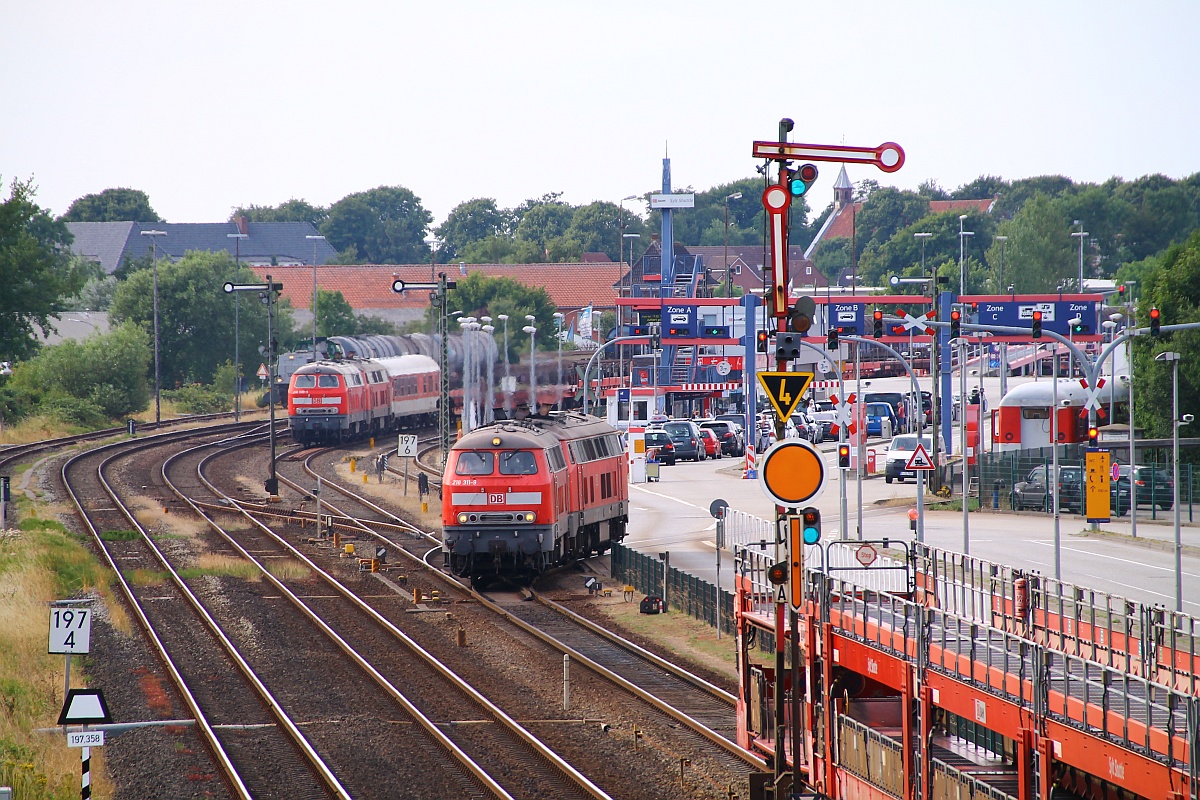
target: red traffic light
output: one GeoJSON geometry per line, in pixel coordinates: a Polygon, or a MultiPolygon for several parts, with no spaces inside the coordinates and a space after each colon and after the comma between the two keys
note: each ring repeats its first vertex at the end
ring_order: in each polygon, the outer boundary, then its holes
{"type": "Polygon", "coordinates": [[[882,321],[884,315],[881,310],[875,310],[873,313],[873,320],[878,321],[882,321]]]}
{"type": "Polygon", "coordinates": [[[847,469],[850,467],[850,446],[847,444],[839,444],[838,449],[839,467],[847,469]]]}
{"type": "Polygon", "coordinates": [[[1033,321],[1037,322],[1041,322],[1043,317],[1041,311],[1035,310],[1032,317],[1033,321]]]}
{"type": "MultiPolygon", "coordinates": [[[[961,312],[956,309],[951,311],[950,316],[951,322],[959,322],[961,319],[961,312]]],[[[1040,313],[1039,311],[1034,313],[1040,313]]]]}
{"type": "Polygon", "coordinates": [[[767,573],[768,580],[773,584],[780,585],[787,583],[788,577],[788,566],[787,562],[780,562],[769,566],[767,573]]]}

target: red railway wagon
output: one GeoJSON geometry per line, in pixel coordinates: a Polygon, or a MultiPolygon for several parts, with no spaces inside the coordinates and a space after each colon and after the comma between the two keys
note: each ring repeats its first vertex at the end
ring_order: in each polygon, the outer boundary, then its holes
{"type": "Polygon", "coordinates": [[[528,581],[552,567],[605,552],[626,536],[628,517],[628,466],[619,431],[597,417],[574,412],[552,412],[549,416],[493,422],[465,434],[451,449],[443,478],[443,552],[446,565],[453,573],[481,584],[497,578],[528,581]]]}

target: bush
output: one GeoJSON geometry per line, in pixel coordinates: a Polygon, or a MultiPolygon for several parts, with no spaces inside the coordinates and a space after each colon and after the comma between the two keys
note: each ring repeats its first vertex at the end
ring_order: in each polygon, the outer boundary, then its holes
{"type": "Polygon", "coordinates": [[[230,397],[213,387],[196,384],[191,384],[176,390],[162,392],[163,396],[173,402],[186,413],[197,414],[212,414],[232,410],[232,401],[230,397]]]}
{"type": "Polygon", "coordinates": [[[66,425],[74,425],[86,428],[103,428],[109,423],[109,419],[102,408],[93,401],[69,396],[45,399],[38,407],[38,411],[66,425]]]}

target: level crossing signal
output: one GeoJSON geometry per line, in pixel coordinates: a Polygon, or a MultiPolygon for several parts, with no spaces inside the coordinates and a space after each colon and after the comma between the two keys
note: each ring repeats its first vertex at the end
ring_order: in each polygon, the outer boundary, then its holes
{"type": "Polygon", "coordinates": [[[957,309],[953,309],[950,314],[950,339],[956,339],[961,337],[961,311],[957,309]]]}
{"type": "Polygon", "coordinates": [[[767,331],[758,331],[756,335],[756,348],[758,352],[767,353],[768,347],[769,335],[767,331]]]}
{"type": "Polygon", "coordinates": [[[1031,334],[1033,339],[1038,339],[1042,338],[1042,312],[1036,309],[1032,314],[1032,330],[1031,334]]]}
{"type": "Polygon", "coordinates": [[[1161,335],[1161,311],[1155,307],[1151,309],[1149,313],[1150,321],[1150,335],[1156,337],[1161,335]]]}
{"type": "Polygon", "coordinates": [[[838,449],[839,468],[844,469],[850,469],[850,446],[847,444],[839,444],[838,449]]]}
{"type": "Polygon", "coordinates": [[[804,196],[818,177],[818,171],[814,164],[805,164],[795,169],[787,168],[787,183],[790,194],[794,197],[804,196]]]}
{"type": "Polygon", "coordinates": [[[873,334],[874,338],[879,339],[883,337],[884,330],[883,321],[883,311],[876,309],[873,313],[873,334]]]}
{"type": "Polygon", "coordinates": [[[1088,438],[1088,443],[1089,447],[1097,447],[1098,443],[1098,428],[1094,425],[1089,427],[1087,432],[1088,438]]]}

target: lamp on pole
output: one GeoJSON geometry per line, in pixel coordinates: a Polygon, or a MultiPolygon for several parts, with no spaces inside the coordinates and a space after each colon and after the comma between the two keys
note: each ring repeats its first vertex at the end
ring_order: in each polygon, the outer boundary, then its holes
{"type": "Polygon", "coordinates": [[[732,198],[734,200],[743,198],[741,191],[727,195],[724,199],[724,265],[726,281],[726,297],[732,297],[731,277],[728,259],[729,202],[732,198]]]}
{"type": "Polygon", "coordinates": [[[267,344],[262,350],[269,366],[268,381],[268,404],[270,416],[269,429],[270,453],[269,476],[265,484],[266,493],[275,498],[278,494],[278,482],[276,474],[275,399],[275,366],[276,344],[273,329],[273,311],[277,293],[282,291],[284,284],[273,281],[271,275],[266,275],[266,284],[235,284],[227,281],[223,286],[223,291],[228,294],[249,291],[258,292],[261,302],[267,306],[267,344]]]}
{"type": "Polygon", "coordinates": [[[1083,290],[1084,269],[1083,264],[1083,256],[1084,238],[1089,236],[1089,233],[1083,230],[1083,223],[1079,220],[1074,220],[1073,225],[1079,225],[1080,231],[1070,233],[1072,237],[1078,237],[1079,241],[1079,277],[1078,290],[1081,294],[1083,290]]]}
{"type": "Polygon", "coordinates": [[[313,242],[313,275],[312,308],[313,319],[312,328],[313,354],[313,361],[317,361],[317,338],[318,332],[317,309],[317,293],[318,289],[317,280],[317,259],[316,255],[317,241],[323,241],[327,238],[322,235],[306,235],[305,238],[313,242]]]}
{"type": "MultiPolygon", "coordinates": [[[[240,407],[241,381],[242,373],[240,359],[240,320],[239,295],[235,292],[235,383],[234,396],[235,404],[235,422],[240,422],[240,407]]],[[[240,269],[240,240],[248,238],[248,234],[238,233],[231,233],[226,236],[235,240],[235,280],[240,269]]]]}
{"type": "MultiPolygon", "coordinates": [[[[493,333],[495,328],[491,324],[493,320],[490,316],[483,315],[479,318],[480,324],[480,329],[488,333],[491,343],[491,347],[483,347],[484,351],[478,357],[480,373],[487,371],[487,385],[489,394],[486,399],[486,404],[482,407],[480,416],[482,422],[491,422],[490,416],[494,406],[492,388],[494,359],[490,357],[491,349],[495,345],[493,333]]],[[[483,380],[482,373],[479,380],[483,380]]]]}
{"type": "MultiPolygon", "coordinates": [[[[487,382],[486,405],[484,406],[483,413],[484,422],[492,422],[494,419],[494,359],[487,357],[486,369],[487,375],[487,382]]],[[[490,324],[484,324],[481,329],[489,336],[494,346],[494,337],[495,327],[490,324]]],[[[489,318],[485,317],[483,319],[487,320],[489,318]]]]}
{"type": "Polygon", "coordinates": [[[553,316],[556,326],[556,337],[558,342],[557,363],[557,374],[556,405],[558,410],[562,411],[562,401],[563,397],[562,382],[563,378],[562,369],[562,339],[564,316],[562,312],[554,312],[553,316]]]}
{"type": "Polygon", "coordinates": [[[959,296],[965,295],[965,262],[964,255],[965,249],[964,244],[966,236],[973,236],[975,232],[963,230],[963,224],[968,215],[959,215],[960,225],[959,237],[960,239],[960,289],[959,296]]]}
{"type": "MultiPolygon", "coordinates": [[[[537,416],[537,405],[535,365],[535,357],[534,357],[536,345],[535,337],[538,329],[532,325],[527,325],[522,330],[530,335],[531,348],[530,353],[530,375],[529,400],[530,416],[537,416]]],[[[533,315],[526,315],[526,319],[530,321],[534,320],[533,315]]]]}
{"type": "Polygon", "coordinates": [[[160,397],[161,389],[160,366],[159,324],[158,283],[157,260],[157,250],[156,245],[157,237],[166,236],[166,231],[151,230],[139,232],[141,235],[151,237],[153,254],[153,324],[154,350],[155,402],[156,423],[161,422],[161,401],[160,397]]]}
{"type": "Polygon", "coordinates": [[[499,314],[497,318],[503,323],[503,341],[504,385],[503,389],[504,399],[504,410],[506,418],[511,418],[510,366],[509,362],[508,341],[508,323],[509,315],[505,314],[499,314]]]}
{"type": "MultiPolygon", "coordinates": [[[[627,271],[630,283],[630,293],[632,293],[632,267],[634,242],[632,240],[640,238],[640,234],[632,233],[627,233],[622,235],[622,240],[630,239],[630,260],[629,267],[627,271]]],[[[618,347],[619,371],[622,377],[624,376],[623,357],[623,351],[618,347]]],[[[618,335],[625,333],[619,324],[617,330],[618,335]]],[[[622,281],[621,292],[623,296],[624,286],[622,281]]]]}
{"type": "Polygon", "coordinates": [[[1179,352],[1163,352],[1155,356],[1155,361],[1170,362],[1172,369],[1173,397],[1173,417],[1172,434],[1173,456],[1173,482],[1175,579],[1175,612],[1182,612],[1182,564],[1181,529],[1179,503],[1179,426],[1186,423],[1180,419],[1178,401],[1178,369],[1181,356],[1179,352]]]}
{"type": "Polygon", "coordinates": [[[1003,276],[1004,254],[1006,243],[1009,237],[1005,235],[998,235],[993,237],[995,241],[999,241],[1001,245],[1001,249],[997,281],[997,289],[1003,286],[1003,276]]]}

